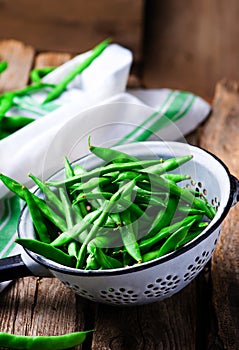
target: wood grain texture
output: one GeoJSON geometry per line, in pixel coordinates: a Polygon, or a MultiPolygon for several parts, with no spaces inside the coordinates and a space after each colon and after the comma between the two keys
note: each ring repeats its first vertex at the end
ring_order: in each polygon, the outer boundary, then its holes
{"type": "MultiPolygon", "coordinates": [[[[212,260],[213,299],[218,323],[219,335],[226,349],[235,350],[239,348],[239,294],[238,290],[239,282],[239,208],[237,204],[231,209],[222,226],[222,232],[212,260]]],[[[213,112],[208,122],[205,126],[201,134],[200,141],[201,146],[216,154],[219,158],[223,160],[228,167],[231,173],[239,178],[239,169],[238,165],[239,153],[239,145],[238,141],[239,127],[239,82],[223,80],[217,84],[215,95],[213,102],[213,112]]]]}
{"type": "Polygon", "coordinates": [[[146,87],[161,87],[176,88],[184,90],[189,90],[202,96],[213,97],[215,84],[219,80],[225,77],[229,79],[239,79],[239,72],[237,68],[239,57],[239,48],[238,44],[239,28],[237,24],[238,20],[239,2],[236,0],[231,0],[229,7],[227,2],[222,0],[182,1],[170,0],[166,1],[148,0],[146,4],[147,7],[145,29],[145,40],[143,56],[144,58],[143,81],[146,87]]]}
{"type": "Polygon", "coordinates": [[[0,39],[5,39],[14,38],[34,46],[37,50],[46,51],[55,51],[79,53],[90,49],[99,42],[108,37],[132,50],[137,60],[141,58],[141,49],[143,30],[143,13],[144,0],[100,0],[96,1],[72,0],[42,0],[38,3],[30,0],[0,0],[0,39]]]}
{"type": "Polygon", "coordinates": [[[29,73],[32,67],[35,52],[34,48],[30,46],[16,40],[2,40],[0,43],[0,59],[8,61],[8,66],[7,70],[3,72],[0,76],[0,93],[5,91],[9,91],[19,89],[23,87],[28,83],[29,77],[29,73]]]}
{"type": "Polygon", "coordinates": [[[96,316],[95,331],[93,338],[92,350],[104,349],[105,350],[154,350],[152,349],[163,350],[176,349],[193,350],[198,339],[196,333],[198,317],[197,303],[196,284],[194,280],[190,285],[180,292],[172,297],[164,300],[164,301],[137,307],[114,307],[103,305],[99,305],[96,316]]]}

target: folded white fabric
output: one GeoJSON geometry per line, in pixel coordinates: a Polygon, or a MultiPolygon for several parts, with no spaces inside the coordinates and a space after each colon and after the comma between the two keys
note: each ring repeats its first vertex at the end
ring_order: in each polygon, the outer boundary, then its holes
{"type": "MultiPolygon", "coordinates": [[[[184,140],[184,136],[193,130],[206,118],[210,111],[210,105],[202,99],[189,92],[166,89],[159,89],[149,90],[141,89],[126,91],[126,86],[132,61],[132,52],[116,44],[112,44],[79,76],[71,83],[66,91],[46,108],[41,106],[47,92],[35,93],[29,98],[18,100],[21,113],[38,119],[0,142],[0,172],[13,178],[21,183],[31,186],[28,176],[28,172],[45,179],[63,166],[63,157],[67,156],[72,161],[88,153],[87,139],[90,134],[94,144],[108,146],[130,142],[154,139],[173,140],[184,140]]],[[[4,185],[0,183],[0,257],[9,256],[19,250],[14,243],[17,222],[21,208],[20,200],[15,197],[9,198],[9,192],[4,185]]],[[[67,73],[87,56],[91,52],[87,52],[76,57],[55,70],[43,79],[48,83],[58,83],[67,73]]],[[[12,110],[11,114],[20,112],[16,110],[12,110]]],[[[6,283],[2,283],[0,289],[5,287],[6,283]]]]}

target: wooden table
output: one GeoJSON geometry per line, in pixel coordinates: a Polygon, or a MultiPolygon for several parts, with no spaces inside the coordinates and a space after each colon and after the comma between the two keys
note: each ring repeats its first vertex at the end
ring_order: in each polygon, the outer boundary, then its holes
{"type": "MultiPolygon", "coordinates": [[[[197,278],[179,293],[164,301],[144,306],[124,307],[118,308],[95,303],[79,297],[54,278],[41,278],[27,277],[14,282],[0,295],[0,331],[19,334],[33,335],[52,335],[87,329],[95,329],[94,333],[78,349],[91,350],[146,350],[155,349],[170,350],[206,350],[239,350],[239,205],[233,207],[223,224],[222,232],[215,252],[210,262],[197,278]]],[[[239,84],[235,82],[229,82],[224,81],[218,83],[212,103],[212,115],[194,133],[188,136],[188,143],[199,145],[213,152],[226,163],[233,175],[239,176],[239,84]]],[[[71,58],[70,54],[50,53],[36,53],[33,48],[14,41],[0,41],[0,55],[10,63],[9,76],[0,78],[0,92],[8,90],[20,88],[28,83],[29,72],[34,66],[39,67],[46,65],[59,65],[71,58]]],[[[129,80],[129,86],[139,82],[132,75],[129,80]]]]}

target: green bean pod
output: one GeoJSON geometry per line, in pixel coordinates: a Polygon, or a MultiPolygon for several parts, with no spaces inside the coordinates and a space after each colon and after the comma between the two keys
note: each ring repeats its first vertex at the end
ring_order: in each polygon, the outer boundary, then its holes
{"type": "Polygon", "coordinates": [[[146,262],[160,257],[172,251],[177,249],[180,245],[180,243],[184,240],[188,233],[189,228],[191,227],[192,223],[188,224],[179,228],[173,233],[169,236],[159,249],[154,251],[149,252],[143,255],[143,262],[146,262]]]}
{"type": "MultiPolygon", "coordinates": [[[[160,160],[142,160],[132,163],[132,162],[122,163],[124,164],[119,163],[111,164],[104,166],[98,167],[91,170],[84,174],[80,174],[64,180],[54,181],[49,181],[46,183],[50,186],[56,187],[64,185],[69,186],[73,183],[78,181],[83,182],[88,180],[93,177],[96,177],[105,175],[109,173],[117,171],[121,171],[132,170],[132,164],[135,170],[142,169],[143,169],[150,166],[151,165],[158,164],[160,160]]],[[[147,178],[147,174],[143,174],[146,176],[147,178]]]]}
{"type": "Polygon", "coordinates": [[[33,194],[25,187],[24,190],[23,188],[25,198],[34,226],[37,232],[38,236],[41,241],[46,243],[50,243],[50,236],[49,236],[47,227],[45,223],[41,212],[36,204],[34,200],[33,194]]]}
{"type": "Polygon", "coordinates": [[[35,183],[44,194],[45,194],[51,205],[55,207],[58,211],[64,215],[65,213],[61,200],[58,197],[54,192],[50,190],[49,186],[48,186],[42,181],[31,173],[28,174],[28,175],[35,183]]]}
{"type": "Polygon", "coordinates": [[[87,334],[92,331],[84,331],[82,332],[77,332],[60,335],[52,336],[32,336],[18,335],[0,332],[0,346],[12,349],[35,350],[61,350],[70,348],[74,347],[83,343],[86,338],[87,334]]]}
{"type": "Polygon", "coordinates": [[[31,70],[30,74],[30,78],[33,83],[39,84],[41,83],[41,79],[46,75],[52,72],[56,67],[50,67],[50,66],[48,67],[36,68],[32,70],[31,70]]]}
{"type": "Polygon", "coordinates": [[[8,67],[8,62],[6,61],[1,61],[0,64],[0,74],[4,72],[8,67]]]}
{"type": "Polygon", "coordinates": [[[102,212],[102,210],[101,209],[93,212],[90,212],[84,219],[69,229],[67,229],[58,236],[55,240],[50,243],[52,246],[57,247],[62,246],[70,242],[71,240],[75,238],[82,242],[80,238],[80,234],[90,227],[95,220],[99,217],[102,212]]]}
{"type": "Polygon", "coordinates": [[[21,245],[25,248],[37,254],[44,256],[44,257],[52,260],[53,261],[66,266],[70,267],[74,267],[75,259],[71,256],[70,256],[59,249],[58,249],[47,243],[42,242],[34,239],[20,238],[16,238],[15,242],[21,245]]]}
{"type": "Polygon", "coordinates": [[[122,226],[119,226],[119,231],[121,235],[122,240],[126,250],[130,256],[134,258],[138,263],[142,263],[142,258],[138,242],[137,242],[130,216],[129,212],[127,211],[124,212],[120,214],[122,222],[122,226]]]}
{"type": "Polygon", "coordinates": [[[194,157],[191,155],[185,155],[187,156],[182,156],[178,157],[170,158],[159,164],[153,165],[145,169],[141,170],[141,172],[145,172],[151,174],[155,174],[160,175],[170,171],[174,170],[185,163],[191,160],[194,157]]]}
{"type": "Polygon", "coordinates": [[[91,244],[88,248],[90,252],[95,258],[98,264],[104,269],[113,269],[123,267],[120,261],[104,253],[102,249],[100,248],[99,248],[93,244],[91,244]]]}
{"type": "Polygon", "coordinates": [[[88,147],[91,153],[95,154],[95,155],[103,160],[107,163],[123,163],[131,161],[132,162],[139,161],[139,159],[133,156],[121,151],[113,149],[114,148],[106,148],[102,147],[94,146],[90,144],[90,136],[88,139],[88,147]]]}
{"type": "Polygon", "coordinates": [[[185,218],[181,221],[176,222],[171,225],[165,226],[159,231],[153,236],[148,238],[148,235],[139,242],[140,251],[145,252],[155,245],[158,244],[159,241],[168,237],[174,232],[180,228],[194,223],[202,219],[202,216],[198,215],[194,215],[196,216],[189,216],[185,218]]]}
{"type": "Polygon", "coordinates": [[[3,116],[1,120],[1,125],[3,130],[8,131],[11,133],[18,130],[23,127],[35,121],[35,118],[31,118],[22,116],[3,116]]]}

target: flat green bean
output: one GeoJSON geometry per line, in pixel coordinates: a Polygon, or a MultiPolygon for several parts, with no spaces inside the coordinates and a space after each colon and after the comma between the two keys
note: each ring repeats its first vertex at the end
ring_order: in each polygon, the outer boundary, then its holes
{"type": "Polygon", "coordinates": [[[83,343],[86,338],[87,334],[92,331],[85,331],[81,332],[75,332],[61,335],[53,336],[32,336],[18,335],[0,332],[0,346],[12,349],[35,350],[62,350],[74,347],[83,343]]]}

